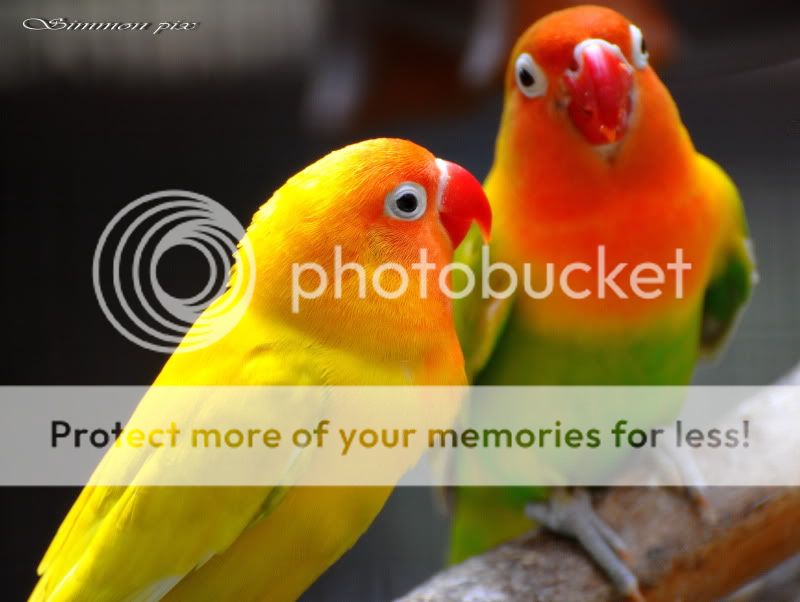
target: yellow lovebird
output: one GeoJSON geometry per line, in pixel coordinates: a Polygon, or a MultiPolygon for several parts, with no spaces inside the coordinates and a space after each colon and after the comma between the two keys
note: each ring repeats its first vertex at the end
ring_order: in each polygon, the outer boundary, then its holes
{"type": "MultiPolygon", "coordinates": [[[[479,183],[463,168],[437,158],[411,142],[395,139],[376,139],[352,145],[327,155],[288,180],[257,212],[244,238],[255,261],[247,267],[239,251],[228,291],[203,314],[215,314],[240,278],[255,277],[255,292],[242,317],[232,328],[224,313],[211,320],[200,318],[185,337],[184,346],[197,328],[229,328],[229,332],[201,350],[172,354],[153,386],[272,385],[466,385],[462,356],[451,316],[451,298],[438,284],[443,267],[451,262],[453,252],[475,220],[488,237],[491,218],[488,203],[479,183]],[[343,261],[359,263],[370,277],[382,264],[400,264],[410,277],[409,293],[390,300],[371,287],[358,299],[356,271],[347,271],[338,293],[332,285],[314,298],[298,298],[295,284],[310,290],[309,282],[294,280],[297,264],[315,263],[331,272],[337,245],[343,261]],[[423,248],[434,270],[412,270],[423,248]],[[427,295],[415,294],[425,278],[427,295]]],[[[37,570],[41,578],[31,596],[34,601],[203,600],[294,600],[357,540],[382,508],[391,487],[258,487],[136,487],[136,474],[123,486],[86,486],[59,529],[37,570]]],[[[111,451],[97,470],[129,475],[128,456],[111,451]]],[[[166,412],[149,401],[147,393],[134,414],[166,412]]]]}

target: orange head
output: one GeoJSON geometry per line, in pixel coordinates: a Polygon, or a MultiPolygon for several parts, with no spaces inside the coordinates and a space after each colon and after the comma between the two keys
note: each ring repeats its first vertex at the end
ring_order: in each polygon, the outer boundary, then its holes
{"type": "Polygon", "coordinates": [[[594,6],[582,6],[553,13],[535,23],[519,39],[512,53],[506,77],[506,119],[513,124],[511,134],[516,151],[532,145],[579,149],[578,154],[599,156],[604,159],[615,158],[624,146],[633,144],[633,138],[645,137],[642,130],[650,130],[652,138],[648,143],[658,142],[659,129],[662,144],[680,129],[676,111],[668,92],[648,65],[648,52],[644,36],[638,27],[613,10],[594,6]]]}
{"type": "MultiPolygon", "coordinates": [[[[555,264],[557,271],[578,261],[595,269],[583,281],[592,291],[599,271],[598,248],[604,247],[610,265],[625,263],[627,268],[650,261],[666,267],[679,246],[695,268],[689,277],[695,301],[704,267],[708,217],[702,204],[686,201],[696,194],[694,149],[669,92],[649,66],[646,42],[640,29],[612,9],[590,6],[582,6],[553,13],[534,23],[517,41],[506,72],[504,112],[496,147],[495,163],[485,186],[498,219],[494,244],[498,256],[513,263],[534,261],[535,265],[555,264]]],[[[580,320],[607,325],[617,318],[660,316],[661,306],[672,302],[664,295],[655,301],[633,298],[624,302],[610,297],[574,300],[554,294],[546,300],[528,304],[533,321],[575,329],[580,320]]]]}
{"type": "Polygon", "coordinates": [[[255,253],[256,286],[255,299],[260,307],[303,330],[327,337],[345,337],[371,343],[383,338],[386,345],[397,349],[403,337],[426,336],[451,325],[450,300],[438,285],[438,275],[452,260],[453,252],[475,221],[487,237],[491,224],[491,211],[480,183],[464,168],[433,156],[429,151],[407,140],[377,139],[354,144],[329,154],[290,178],[257,213],[247,235],[255,253]],[[436,267],[426,271],[413,267],[421,261],[421,256],[436,267]],[[383,291],[407,291],[397,296],[380,294],[376,280],[383,291]],[[406,287],[399,272],[407,274],[406,287]],[[298,298],[298,286],[305,292],[298,298]]]}
{"type": "Polygon", "coordinates": [[[450,255],[464,238],[474,220],[488,239],[491,224],[491,211],[480,183],[464,168],[454,163],[434,157],[429,151],[407,140],[384,138],[356,143],[332,152],[289,179],[255,217],[254,223],[258,224],[265,215],[285,229],[283,236],[294,254],[320,260],[329,247],[335,244],[359,253],[371,262],[402,261],[423,247],[439,250],[443,256],[450,255]]]}

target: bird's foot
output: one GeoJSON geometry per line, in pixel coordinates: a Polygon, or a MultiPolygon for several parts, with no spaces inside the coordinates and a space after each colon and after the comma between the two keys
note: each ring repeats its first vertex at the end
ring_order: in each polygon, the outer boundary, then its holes
{"type": "MultiPolygon", "coordinates": [[[[672,471],[677,476],[678,482],[682,483],[681,491],[688,499],[693,508],[697,511],[705,523],[713,525],[716,521],[716,516],[707,496],[707,484],[691,454],[686,448],[675,445],[668,445],[655,448],[652,455],[663,472],[672,471]]],[[[674,427],[664,427],[666,441],[674,442],[676,439],[674,427]]]]}
{"type": "Polygon", "coordinates": [[[550,531],[576,539],[595,562],[607,575],[619,592],[631,600],[644,602],[637,579],[623,560],[630,559],[625,542],[594,512],[588,491],[581,489],[577,489],[570,492],[562,489],[554,490],[547,502],[530,504],[526,508],[527,516],[541,524],[550,531]]]}

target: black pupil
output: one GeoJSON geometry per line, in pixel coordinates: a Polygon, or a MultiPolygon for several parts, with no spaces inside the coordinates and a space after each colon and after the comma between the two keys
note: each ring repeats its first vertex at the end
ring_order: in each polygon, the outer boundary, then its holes
{"type": "Polygon", "coordinates": [[[646,54],[647,52],[647,47],[646,42],[644,38],[642,38],[641,41],[641,50],[642,54],[646,54]]]}
{"type": "Polygon", "coordinates": [[[401,212],[408,213],[413,213],[417,209],[418,205],[418,201],[416,197],[413,193],[406,192],[397,199],[396,203],[397,207],[401,212]]]}
{"type": "Polygon", "coordinates": [[[519,72],[519,78],[522,85],[526,87],[529,87],[534,84],[535,80],[532,74],[525,68],[521,68],[519,72]]]}

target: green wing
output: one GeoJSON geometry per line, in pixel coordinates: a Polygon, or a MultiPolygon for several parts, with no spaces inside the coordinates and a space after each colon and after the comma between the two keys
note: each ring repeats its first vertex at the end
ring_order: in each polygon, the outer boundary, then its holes
{"type": "Polygon", "coordinates": [[[719,350],[732,331],[758,277],[747,223],[742,202],[736,187],[724,171],[715,163],[706,157],[697,155],[702,178],[711,184],[711,194],[719,201],[725,222],[720,245],[711,280],[705,293],[700,346],[703,353],[713,353],[719,350]]]}
{"type": "MultiPolygon", "coordinates": [[[[504,299],[485,298],[482,293],[483,267],[482,254],[483,240],[478,228],[474,225],[456,252],[453,261],[467,265],[475,276],[475,282],[471,292],[463,298],[455,300],[453,312],[455,324],[465,359],[465,367],[468,379],[472,382],[475,376],[487,363],[504,328],[514,303],[514,294],[504,299]]],[[[460,270],[453,270],[453,291],[462,291],[468,285],[467,276],[460,270]]],[[[504,290],[505,286],[501,280],[508,277],[501,271],[495,271],[490,274],[489,283],[496,290],[504,290]]]]}

